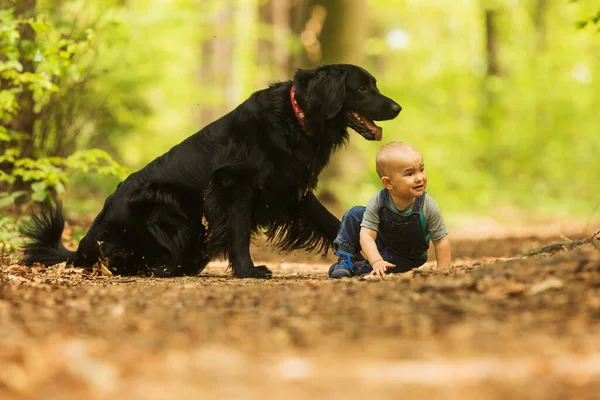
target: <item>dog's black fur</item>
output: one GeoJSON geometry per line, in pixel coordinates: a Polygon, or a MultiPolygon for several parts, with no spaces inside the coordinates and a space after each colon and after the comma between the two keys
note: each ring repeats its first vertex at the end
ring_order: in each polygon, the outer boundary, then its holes
{"type": "Polygon", "coordinates": [[[368,140],[381,139],[381,129],[371,121],[394,119],[402,108],[378,91],[374,77],[363,69],[352,65],[328,65],[309,70],[298,70],[292,81],[276,83],[257,92],[231,112],[207,126],[123,181],[109,197],[76,251],[69,251],[62,245],[61,236],[64,226],[61,205],[44,207],[23,233],[33,240],[24,246],[25,263],[52,265],[66,260],[77,267],[91,267],[101,258],[109,261],[109,267],[121,275],[151,274],[165,276],[200,273],[212,258],[228,258],[235,277],[270,278],[271,272],[264,266],[254,266],[249,250],[251,235],[261,231],[280,248],[326,251],[334,241],[340,222],[319,201],[314,194],[319,175],[333,152],[348,140],[347,126],[352,127],[368,140]],[[294,112],[290,96],[292,84],[295,88],[295,99],[305,115],[304,130],[294,112]]]}

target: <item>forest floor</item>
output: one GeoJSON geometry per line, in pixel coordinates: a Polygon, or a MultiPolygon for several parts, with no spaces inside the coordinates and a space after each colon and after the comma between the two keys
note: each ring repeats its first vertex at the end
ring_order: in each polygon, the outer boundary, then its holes
{"type": "Polygon", "coordinates": [[[453,237],[453,269],[442,271],[433,269],[434,260],[419,269],[383,279],[327,279],[327,270],[334,258],[299,252],[279,254],[258,239],[252,247],[256,264],[265,263],[275,272],[272,280],[232,279],[224,263],[212,263],[200,277],[163,279],[93,275],[59,265],[49,268],[27,268],[8,258],[0,265],[0,399],[179,399],[183,398],[254,399],[438,398],[449,399],[600,399],[600,240],[591,238],[594,231],[565,235],[550,228],[522,233],[512,231],[490,236],[467,232],[453,237]]]}

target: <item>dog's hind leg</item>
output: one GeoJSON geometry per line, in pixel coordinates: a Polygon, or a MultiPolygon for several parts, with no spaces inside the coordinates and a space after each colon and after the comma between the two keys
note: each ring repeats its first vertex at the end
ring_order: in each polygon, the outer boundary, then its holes
{"type": "Polygon", "coordinates": [[[188,227],[182,221],[180,225],[173,224],[171,219],[168,224],[163,220],[151,218],[147,226],[148,230],[158,245],[163,249],[162,256],[153,263],[155,265],[149,265],[150,272],[156,276],[163,277],[168,277],[180,276],[184,274],[185,257],[186,249],[188,245],[190,234],[188,227]]]}
{"type": "Polygon", "coordinates": [[[182,271],[184,275],[196,275],[200,274],[211,260],[207,253],[207,233],[204,226],[200,224],[197,237],[195,241],[191,240],[185,255],[182,267],[182,271]]]}
{"type": "Polygon", "coordinates": [[[189,257],[184,260],[182,267],[182,271],[183,275],[191,276],[192,275],[199,275],[206,267],[210,261],[210,259],[207,255],[203,254],[198,254],[193,257],[189,257]]]}

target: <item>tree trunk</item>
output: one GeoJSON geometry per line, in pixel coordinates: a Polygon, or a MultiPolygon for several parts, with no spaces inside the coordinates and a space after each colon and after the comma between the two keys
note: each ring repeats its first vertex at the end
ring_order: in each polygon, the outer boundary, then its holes
{"type": "MultiPolygon", "coordinates": [[[[233,39],[227,35],[219,34],[211,34],[206,36],[201,43],[201,56],[198,80],[203,94],[199,104],[200,109],[198,115],[200,126],[204,126],[222,116],[227,110],[229,80],[231,75],[232,51],[232,45],[233,39]]],[[[211,12],[216,15],[216,26],[221,27],[220,32],[227,32],[231,26],[233,9],[231,4],[215,0],[210,2],[211,12]]]]}
{"type": "MultiPolygon", "coordinates": [[[[368,35],[369,24],[367,0],[354,0],[350,2],[343,0],[322,0],[318,2],[325,7],[326,17],[320,37],[320,43],[322,55],[322,62],[326,64],[337,63],[347,63],[359,65],[363,65],[365,60],[365,45],[368,35]]],[[[325,200],[330,199],[335,199],[336,185],[348,186],[353,184],[357,169],[365,168],[373,163],[367,163],[357,146],[353,144],[356,139],[361,140],[362,138],[350,131],[351,137],[350,144],[347,149],[343,149],[333,155],[329,164],[321,174],[319,197],[325,200]],[[354,165],[350,169],[348,165],[354,165]],[[348,160],[352,160],[351,164],[348,160]]]]}
{"type": "MultiPolygon", "coordinates": [[[[17,101],[20,108],[17,114],[9,121],[2,124],[7,128],[19,132],[24,136],[19,140],[3,144],[9,148],[16,147],[20,149],[22,157],[29,157],[33,155],[33,130],[36,117],[34,110],[35,105],[32,92],[25,84],[20,94],[17,95],[17,101]]],[[[0,9],[5,9],[9,7],[14,7],[15,16],[21,18],[27,18],[34,16],[36,5],[36,0],[17,0],[16,4],[10,0],[0,0],[0,9]]],[[[35,41],[35,32],[29,24],[20,24],[19,30],[21,41],[35,41]]],[[[23,72],[33,73],[35,69],[33,62],[22,55],[19,61],[23,67],[23,72]]],[[[2,81],[2,88],[12,87],[12,82],[2,81]]]]}
{"type": "Polygon", "coordinates": [[[369,28],[368,5],[367,0],[354,0],[350,2],[343,0],[323,0],[319,2],[326,8],[327,15],[320,38],[323,60],[324,63],[340,63],[363,64],[365,57],[365,45],[369,28]]]}
{"type": "Polygon", "coordinates": [[[498,43],[499,45],[497,26],[496,22],[498,11],[487,9],[484,11],[485,19],[485,27],[486,49],[487,71],[487,76],[490,77],[500,75],[500,69],[498,57],[498,43]]]}
{"type": "Polygon", "coordinates": [[[227,101],[227,111],[236,107],[256,86],[256,80],[255,69],[247,66],[255,64],[255,56],[257,48],[257,27],[258,7],[257,0],[237,0],[237,5],[234,12],[234,32],[233,43],[232,68],[229,83],[229,87],[227,101]]]}
{"type": "MultiPolygon", "coordinates": [[[[303,33],[306,29],[307,22],[310,17],[311,9],[315,0],[292,0],[291,8],[289,9],[292,32],[299,38],[301,38],[303,33]]],[[[292,54],[289,58],[288,69],[287,73],[290,78],[297,68],[304,68],[310,65],[306,51],[303,47],[303,49],[292,54]]]]}
{"type": "MultiPolygon", "coordinates": [[[[9,142],[0,142],[0,153],[4,153],[8,148],[15,148],[19,149],[21,158],[34,156],[33,136],[34,132],[34,126],[36,119],[36,114],[34,110],[35,105],[32,91],[25,84],[20,92],[17,96],[16,100],[19,105],[19,111],[10,120],[0,121],[5,128],[18,132],[22,136],[18,139],[12,140],[9,142]]],[[[36,7],[36,0],[17,0],[16,3],[10,0],[0,0],[0,9],[6,9],[14,6],[14,15],[19,18],[29,18],[34,16],[36,7]]],[[[19,24],[20,42],[26,41],[35,42],[35,32],[29,24],[19,24]]],[[[19,60],[23,68],[23,73],[27,72],[32,73],[36,70],[33,61],[29,59],[21,52],[21,56],[19,60]]],[[[5,184],[0,187],[0,191],[10,190],[14,191],[25,190],[30,186],[18,178],[10,188],[5,184]]],[[[13,168],[13,163],[2,163],[0,169],[10,175],[13,168]]],[[[14,84],[9,81],[2,80],[0,83],[0,89],[10,88],[14,84]]],[[[17,205],[21,204],[27,200],[24,195],[17,200],[17,205]]]]}
{"type": "Polygon", "coordinates": [[[272,2],[267,2],[260,5],[258,13],[259,23],[262,27],[269,27],[270,36],[262,34],[257,39],[257,49],[255,61],[260,76],[257,85],[260,87],[264,87],[275,79],[274,68],[273,49],[275,32],[273,18],[272,2]]]}
{"type": "Polygon", "coordinates": [[[536,3],[533,18],[536,31],[536,49],[539,53],[545,49],[546,41],[546,19],[547,7],[548,5],[547,0],[536,0],[536,3]]]}
{"type": "Polygon", "coordinates": [[[289,0],[275,0],[271,2],[272,39],[272,46],[274,69],[274,78],[282,81],[288,79],[289,63],[289,52],[287,47],[287,43],[290,32],[290,22],[291,18],[290,11],[290,4],[289,0]]]}
{"type": "MultiPolygon", "coordinates": [[[[481,84],[480,121],[481,133],[478,138],[482,147],[487,146],[492,142],[497,129],[496,121],[500,105],[497,98],[497,93],[499,86],[499,78],[502,74],[502,71],[499,59],[499,51],[500,41],[498,27],[498,23],[499,11],[488,7],[484,7],[483,12],[484,56],[485,54],[486,68],[485,75],[482,79],[481,84]]],[[[495,148],[491,148],[490,150],[482,153],[476,161],[479,167],[489,171],[493,174],[498,170],[499,164],[496,162],[498,154],[495,148]]]]}
{"type": "Polygon", "coordinates": [[[501,69],[499,61],[499,36],[497,26],[498,11],[491,9],[484,9],[484,27],[485,49],[486,72],[482,82],[482,109],[481,113],[482,117],[482,127],[489,135],[493,135],[493,119],[491,114],[496,106],[496,99],[494,89],[495,84],[494,80],[501,75],[501,69]]]}
{"type": "MultiPolygon", "coordinates": [[[[202,101],[206,99],[207,93],[211,93],[211,87],[213,83],[213,66],[212,59],[214,56],[212,51],[213,49],[213,44],[211,40],[203,40],[200,45],[200,64],[198,74],[198,81],[200,88],[199,93],[204,93],[202,101]]],[[[196,117],[200,126],[204,126],[214,120],[214,110],[212,104],[208,104],[204,102],[197,103],[198,109],[196,113],[196,117]]]]}
{"type": "Polygon", "coordinates": [[[546,47],[547,29],[547,24],[546,20],[548,5],[547,0],[536,0],[533,12],[533,21],[535,28],[535,56],[532,61],[530,73],[533,75],[534,82],[536,82],[536,88],[534,92],[534,98],[532,106],[533,110],[533,132],[540,146],[544,146],[546,133],[545,126],[550,123],[544,103],[544,92],[539,90],[544,87],[544,67],[544,55],[546,47]]]}

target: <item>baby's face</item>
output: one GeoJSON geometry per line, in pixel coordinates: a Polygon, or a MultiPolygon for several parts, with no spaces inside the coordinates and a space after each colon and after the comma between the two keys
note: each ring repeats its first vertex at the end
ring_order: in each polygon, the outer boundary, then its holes
{"type": "Polygon", "coordinates": [[[389,187],[385,187],[395,196],[407,200],[422,196],[427,186],[427,178],[422,155],[417,151],[403,152],[393,159],[389,169],[390,170],[389,179],[389,187]]]}

